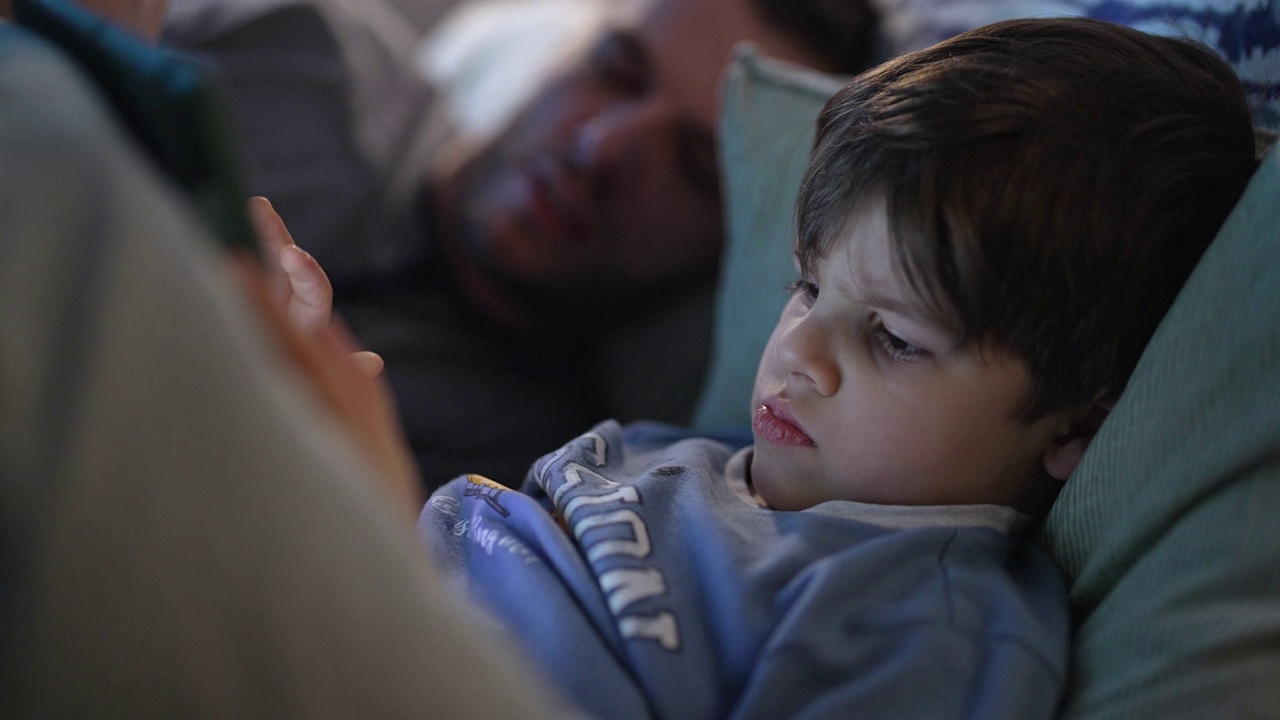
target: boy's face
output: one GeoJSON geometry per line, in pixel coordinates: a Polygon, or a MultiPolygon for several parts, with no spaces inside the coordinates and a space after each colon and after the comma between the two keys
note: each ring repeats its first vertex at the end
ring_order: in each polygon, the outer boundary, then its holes
{"type": "Polygon", "coordinates": [[[750,473],[757,492],[774,509],[802,509],[833,499],[904,505],[1001,504],[1034,511],[1051,481],[1042,470],[1042,458],[1056,438],[1069,430],[1057,413],[1028,424],[1014,416],[1032,386],[1026,362],[994,347],[956,346],[955,334],[929,311],[898,270],[893,256],[883,199],[874,199],[853,214],[829,255],[818,262],[788,302],[761,358],[753,395],[755,450],[750,473]]]}

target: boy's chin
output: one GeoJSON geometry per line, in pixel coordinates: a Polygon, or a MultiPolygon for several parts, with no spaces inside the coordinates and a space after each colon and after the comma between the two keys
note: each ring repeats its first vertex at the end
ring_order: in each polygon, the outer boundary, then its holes
{"type": "Polygon", "coordinates": [[[789,498],[787,493],[781,491],[786,485],[782,469],[776,459],[761,456],[758,445],[753,453],[749,474],[753,492],[768,508],[776,510],[797,510],[803,508],[793,507],[795,498],[789,498]]]}

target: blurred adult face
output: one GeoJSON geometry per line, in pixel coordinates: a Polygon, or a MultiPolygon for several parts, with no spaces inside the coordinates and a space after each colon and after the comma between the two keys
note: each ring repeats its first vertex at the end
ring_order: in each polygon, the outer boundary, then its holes
{"type": "Polygon", "coordinates": [[[473,276],[482,276],[487,288],[548,309],[601,311],[635,304],[714,275],[722,239],[721,209],[715,144],[718,81],[734,43],[747,38],[771,56],[815,65],[800,45],[765,25],[743,0],[655,0],[629,18],[607,27],[591,46],[548,83],[495,142],[448,178],[440,189],[444,231],[473,276]]]}

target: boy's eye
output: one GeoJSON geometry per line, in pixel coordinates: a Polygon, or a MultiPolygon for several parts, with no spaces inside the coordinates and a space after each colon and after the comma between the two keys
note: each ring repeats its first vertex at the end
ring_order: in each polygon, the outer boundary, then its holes
{"type": "Polygon", "coordinates": [[[892,333],[882,324],[877,324],[870,331],[871,337],[888,356],[897,362],[917,362],[927,358],[930,352],[909,342],[892,333]]]}
{"type": "Polygon", "coordinates": [[[806,306],[811,306],[818,296],[819,288],[815,283],[805,280],[797,280],[788,284],[786,288],[788,292],[794,295],[799,295],[806,306]]]}

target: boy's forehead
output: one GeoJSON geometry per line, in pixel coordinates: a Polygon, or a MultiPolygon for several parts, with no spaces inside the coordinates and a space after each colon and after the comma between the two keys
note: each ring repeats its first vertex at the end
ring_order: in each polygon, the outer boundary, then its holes
{"type": "Polygon", "coordinates": [[[877,301],[873,304],[891,306],[895,309],[905,310],[921,303],[901,269],[893,246],[894,240],[883,201],[876,199],[850,214],[827,262],[845,263],[843,275],[851,280],[851,291],[865,301],[877,301]]]}
{"type": "MultiPolygon", "coordinates": [[[[949,305],[925,296],[918,284],[911,281],[902,265],[898,244],[902,239],[891,221],[886,200],[881,194],[873,194],[860,201],[848,215],[825,253],[811,259],[812,267],[804,269],[822,281],[825,273],[847,279],[847,288],[840,282],[830,289],[847,294],[861,304],[913,317],[921,321],[951,329],[954,325],[954,311],[949,305]],[[837,272],[823,273],[828,268],[837,272]]],[[[932,282],[933,278],[924,278],[924,283],[932,282]]]]}

